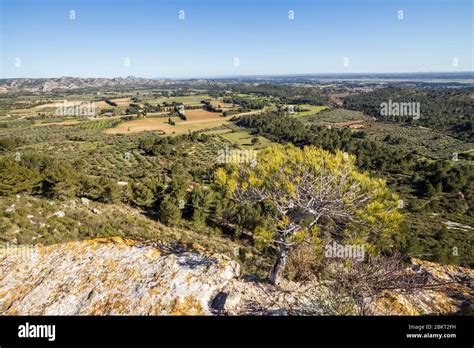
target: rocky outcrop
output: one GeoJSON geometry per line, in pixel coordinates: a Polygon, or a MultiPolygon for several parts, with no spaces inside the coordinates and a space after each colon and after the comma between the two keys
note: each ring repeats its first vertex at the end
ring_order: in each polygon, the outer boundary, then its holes
{"type": "Polygon", "coordinates": [[[78,90],[88,88],[108,88],[142,86],[160,86],[166,84],[166,81],[160,80],[132,77],[132,76],[124,78],[120,77],[114,78],[85,78],[64,76],[57,78],[38,78],[40,79],[30,78],[0,79],[0,92],[4,93],[11,92],[25,91],[34,92],[47,92],[63,90],[78,90]]]}
{"type": "MultiPolygon", "coordinates": [[[[7,315],[323,315],[359,314],[354,304],[330,290],[328,284],[315,282],[306,284],[286,282],[280,287],[275,287],[268,283],[254,278],[240,278],[239,264],[223,255],[209,253],[196,245],[162,244],[115,237],[30,248],[25,246],[16,248],[0,249],[0,314],[7,315]]],[[[472,314],[473,292],[472,281],[474,274],[472,270],[456,266],[439,264],[413,259],[407,271],[426,274],[439,283],[444,283],[444,287],[429,287],[410,292],[386,291],[369,303],[366,314],[389,315],[451,314],[455,313],[472,314]]]]}
{"type": "MultiPolygon", "coordinates": [[[[34,93],[46,93],[56,91],[74,90],[95,89],[99,89],[103,90],[121,88],[150,87],[159,87],[177,84],[182,84],[183,80],[154,79],[142,78],[130,76],[126,77],[106,78],[87,78],[65,76],[56,78],[24,78],[0,79],[0,93],[16,93],[22,91],[26,91],[34,93]]],[[[191,85],[198,85],[207,83],[207,80],[198,80],[192,79],[185,82],[191,85]]]]}
{"type": "Polygon", "coordinates": [[[5,249],[0,257],[0,313],[10,315],[200,315],[211,314],[209,303],[217,292],[230,280],[239,276],[239,264],[221,255],[208,254],[203,251],[187,250],[178,245],[161,245],[120,238],[107,238],[42,247],[30,248],[25,247],[5,249]]]}

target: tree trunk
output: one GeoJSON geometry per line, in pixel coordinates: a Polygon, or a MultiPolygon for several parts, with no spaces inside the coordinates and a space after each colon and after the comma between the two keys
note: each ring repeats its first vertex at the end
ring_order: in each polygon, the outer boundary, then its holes
{"type": "Polygon", "coordinates": [[[268,278],[271,283],[278,286],[283,278],[283,273],[286,267],[287,262],[290,251],[290,247],[286,245],[281,245],[277,258],[275,261],[274,265],[272,267],[268,278]]]}

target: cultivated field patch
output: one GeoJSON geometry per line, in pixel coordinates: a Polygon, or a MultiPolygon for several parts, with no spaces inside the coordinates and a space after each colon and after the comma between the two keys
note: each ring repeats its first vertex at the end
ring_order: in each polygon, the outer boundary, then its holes
{"type": "Polygon", "coordinates": [[[217,133],[213,133],[230,142],[239,146],[240,147],[250,149],[256,149],[254,150],[262,149],[272,144],[270,140],[262,136],[257,136],[250,134],[247,130],[237,131],[229,130],[226,132],[221,131],[217,133]]]}
{"type": "Polygon", "coordinates": [[[229,122],[226,118],[217,113],[214,113],[199,109],[194,110],[188,110],[186,113],[187,120],[185,121],[177,117],[171,117],[171,120],[176,124],[174,125],[169,124],[168,118],[144,118],[121,123],[115,127],[106,130],[105,133],[110,134],[128,134],[146,131],[157,131],[161,132],[165,135],[175,135],[217,127],[229,122]]]}
{"type": "Polygon", "coordinates": [[[168,125],[167,119],[155,118],[142,118],[144,119],[139,119],[122,123],[113,128],[106,129],[104,133],[111,134],[122,134],[135,133],[145,131],[162,131],[166,133],[170,133],[174,130],[174,126],[168,125]]]}
{"type": "Polygon", "coordinates": [[[203,120],[216,119],[223,118],[222,114],[220,113],[212,112],[202,109],[194,109],[192,110],[185,110],[184,114],[189,121],[203,120]]]}
{"type": "Polygon", "coordinates": [[[301,104],[303,105],[298,105],[300,108],[305,110],[306,111],[294,112],[296,113],[292,116],[297,118],[311,116],[316,114],[323,110],[327,109],[329,107],[325,106],[317,106],[306,104],[301,104]]]}
{"type": "Polygon", "coordinates": [[[60,122],[51,122],[37,123],[33,126],[49,126],[54,125],[65,126],[69,126],[76,125],[82,122],[78,121],[62,121],[60,122]]]}
{"type": "Polygon", "coordinates": [[[226,103],[222,101],[216,100],[211,100],[210,102],[212,106],[216,107],[214,108],[219,108],[223,110],[228,110],[233,108],[234,106],[234,104],[230,103],[226,103]]]}

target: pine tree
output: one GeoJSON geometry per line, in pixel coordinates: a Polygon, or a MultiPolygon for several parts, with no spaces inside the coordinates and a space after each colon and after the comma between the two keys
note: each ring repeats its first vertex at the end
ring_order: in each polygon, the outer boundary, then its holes
{"type": "Polygon", "coordinates": [[[174,198],[168,197],[170,196],[165,196],[160,205],[159,212],[158,211],[160,221],[167,225],[172,226],[177,225],[181,218],[181,211],[179,207],[179,201],[174,198]]]}
{"type": "Polygon", "coordinates": [[[285,146],[278,145],[270,147],[259,153],[258,162],[256,166],[249,163],[233,164],[218,169],[216,175],[217,182],[222,185],[239,204],[256,204],[262,202],[273,206],[273,212],[267,218],[273,222],[260,225],[255,231],[254,237],[260,245],[273,246],[278,253],[268,278],[271,282],[277,285],[281,281],[289,255],[295,247],[305,241],[319,245],[323,237],[353,244],[363,244],[368,249],[375,246],[386,247],[393,243],[390,237],[401,221],[401,216],[397,211],[398,197],[390,193],[384,180],[372,178],[366,173],[359,172],[354,163],[356,158],[338,151],[335,155],[321,149],[310,146],[300,149],[290,145],[285,146]],[[329,231],[330,224],[335,227],[329,231]]]}
{"type": "Polygon", "coordinates": [[[6,158],[0,159],[0,195],[9,195],[21,192],[26,192],[30,193],[39,186],[41,179],[40,173],[36,170],[27,168],[21,165],[17,162],[6,158]]]}

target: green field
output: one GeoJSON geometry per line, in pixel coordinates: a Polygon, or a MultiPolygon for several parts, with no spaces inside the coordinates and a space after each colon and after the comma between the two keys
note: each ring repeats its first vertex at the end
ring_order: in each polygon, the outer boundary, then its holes
{"type": "Polygon", "coordinates": [[[232,132],[219,135],[225,139],[242,147],[247,148],[258,150],[258,149],[262,149],[270,145],[272,142],[264,137],[260,136],[254,136],[249,133],[245,131],[238,132],[232,132]],[[252,139],[257,139],[257,142],[254,144],[252,143],[252,139]]]}
{"type": "Polygon", "coordinates": [[[307,109],[307,111],[296,112],[296,113],[292,115],[293,117],[298,118],[310,116],[314,115],[318,113],[323,110],[327,109],[329,107],[325,106],[316,106],[308,104],[302,104],[297,106],[301,107],[299,108],[307,109]]]}
{"type": "Polygon", "coordinates": [[[248,131],[242,128],[234,126],[225,126],[227,127],[222,127],[216,130],[207,131],[206,134],[216,135],[225,140],[231,143],[236,145],[241,148],[259,150],[264,148],[274,143],[268,139],[262,136],[253,135],[248,131]],[[256,143],[252,143],[252,139],[256,139],[256,143]]]}

